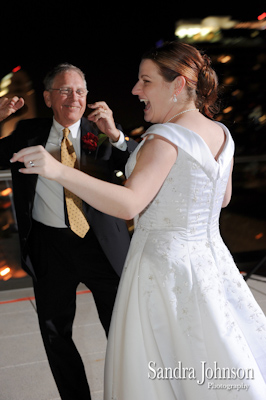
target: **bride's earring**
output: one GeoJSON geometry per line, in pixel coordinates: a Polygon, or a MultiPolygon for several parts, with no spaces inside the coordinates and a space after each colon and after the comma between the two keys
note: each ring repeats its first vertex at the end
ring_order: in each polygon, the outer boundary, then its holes
{"type": "Polygon", "coordinates": [[[177,100],[177,95],[175,93],[173,97],[173,102],[175,102],[176,104],[177,100]]]}

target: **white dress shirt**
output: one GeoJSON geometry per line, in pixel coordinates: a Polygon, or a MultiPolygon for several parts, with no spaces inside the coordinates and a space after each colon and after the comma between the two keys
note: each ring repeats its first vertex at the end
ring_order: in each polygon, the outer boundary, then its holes
{"type": "MultiPolygon", "coordinates": [[[[66,228],[64,206],[64,191],[62,185],[54,181],[44,178],[39,175],[38,177],[34,202],[32,215],[33,219],[46,225],[58,228],[66,228]]],[[[63,131],[64,127],[62,126],[54,119],[46,145],[45,149],[55,158],[60,161],[61,144],[63,137],[63,131]]],[[[69,127],[70,132],[68,138],[72,142],[77,156],[78,166],[79,168],[80,152],[80,139],[81,131],[80,126],[81,120],[69,127]]],[[[119,141],[115,142],[110,141],[112,145],[123,151],[125,151],[127,147],[123,133],[121,131],[119,141]]]]}

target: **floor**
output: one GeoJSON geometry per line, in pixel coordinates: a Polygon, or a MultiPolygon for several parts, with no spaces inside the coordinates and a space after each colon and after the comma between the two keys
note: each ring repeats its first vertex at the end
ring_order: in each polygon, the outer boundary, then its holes
{"type": "MultiPolygon", "coordinates": [[[[0,292],[0,381],[0,400],[61,400],[51,374],[47,361],[39,331],[32,288],[9,290],[0,292]]],[[[106,343],[105,335],[98,318],[97,313],[91,293],[81,284],[77,293],[77,311],[73,333],[75,342],[84,361],[89,382],[92,393],[92,400],[103,400],[103,373],[106,343]]],[[[248,283],[256,299],[266,314],[266,277],[252,275],[248,283]]]]}
{"type": "MultiPolygon", "coordinates": [[[[35,307],[35,302],[32,288],[27,288],[0,292],[0,400],[60,400],[59,395],[48,365],[40,334],[35,307]]],[[[73,333],[75,342],[83,359],[92,394],[92,400],[103,400],[103,373],[106,343],[105,334],[99,321],[93,298],[85,286],[79,285],[77,294],[77,311],[73,333]]]]}

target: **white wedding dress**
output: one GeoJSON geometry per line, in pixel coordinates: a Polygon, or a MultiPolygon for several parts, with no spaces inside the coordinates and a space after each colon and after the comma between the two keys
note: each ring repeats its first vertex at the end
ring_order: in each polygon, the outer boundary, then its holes
{"type": "MultiPolygon", "coordinates": [[[[219,233],[219,216],[228,179],[235,145],[227,128],[221,124],[226,135],[226,143],[217,163],[206,144],[200,136],[185,128],[172,123],[153,125],[146,133],[163,136],[178,146],[178,157],[158,194],[137,219],[134,233],[121,280],[111,323],[105,366],[105,400],[208,400],[213,399],[266,400],[266,319],[238,270],[219,233]]],[[[127,177],[133,171],[136,161],[136,154],[145,141],[144,139],[131,156],[127,165],[127,177]]]]}

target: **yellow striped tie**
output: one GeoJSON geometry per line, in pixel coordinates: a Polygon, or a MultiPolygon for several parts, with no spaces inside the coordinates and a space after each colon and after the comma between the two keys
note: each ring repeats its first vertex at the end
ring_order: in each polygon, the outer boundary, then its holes
{"type": "MultiPolygon", "coordinates": [[[[77,196],[70,191],[64,188],[68,217],[70,225],[71,230],[79,236],[83,238],[89,230],[89,225],[83,213],[82,208],[82,200],[77,196]]],[[[67,128],[63,128],[63,139],[61,145],[61,163],[74,169],[77,157],[72,143],[69,139],[68,136],[71,131],[67,128]]]]}

